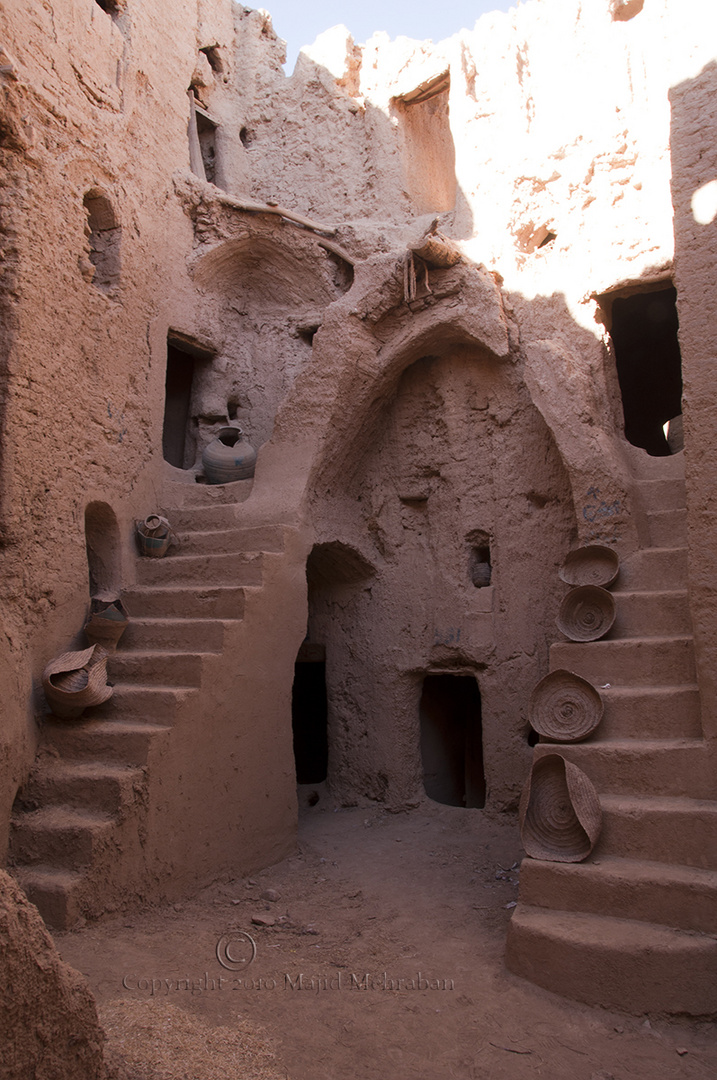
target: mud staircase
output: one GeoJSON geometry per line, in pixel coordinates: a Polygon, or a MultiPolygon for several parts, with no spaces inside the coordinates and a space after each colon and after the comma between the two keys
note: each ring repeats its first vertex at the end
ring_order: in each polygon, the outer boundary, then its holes
{"type": "Polygon", "coordinates": [[[674,477],[638,481],[638,496],[643,508],[641,528],[644,547],[624,562],[613,590],[618,616],[609,638],[591,643],[555,643],[550,650],[550,670],[569,669],[598,687],[605,705],[604,720],[588,742],[571,745],[537,744],[535,755],[558,752],[584,770],[597,788],[603,811],[603,832],[594,853],[584,862],[564,864],[526,858],[521,865],[520,897],[509,927],[506,959],[510,970],[545,988],[586,1002],[638,1012],[708,1015],[717,1011],[717,794],[713,759],[702,732],[687,589],[685,481],[674,477]]]}
{"type": "Polygon", "coordinates": [[[15,802],[10,851],[12,872],[50,927],[66,929],[82,918],[118,908],[126,898],[143,895],[142,842],[150,780],[148,762],[169,745],[176,711],[200,692],[207,658],[222,651],[226,629],[243,617],[247,592],[261,588],[264,553],[283,551],[283,528],[274,526],[241,529],[236,522],[237,503],[216,503],[165,510],[181,544],[163,559],[137,558],[136,584],[121,593],[131,621],[109,666],[109,679],[114,685],[113,698],[75,720],[45,719],[35,769],[15,802]]]}

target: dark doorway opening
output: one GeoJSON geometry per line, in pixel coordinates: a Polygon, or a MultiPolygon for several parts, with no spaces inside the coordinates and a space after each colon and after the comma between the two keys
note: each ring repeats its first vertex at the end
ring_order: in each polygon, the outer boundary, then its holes
{"type": "MultiPolygon", "coordinates": [[[[296,661],[292,697],[292,725],[297,784],[312,784],[324,782],[327,776],[328,760],[326,665],[323,659],[300,659],[296,661]]],[[[323,654],[323,649],[317,650],[323,654]]]]}
{"type": "Polygon", "coordinates": [[[633,445],[643,448],[652,456],[666,456],[672,453],[662,426],[682,413],[682,381],[675,288],[668,288],[615,298],[612,304],[611,332],[623,405],[625,438],[633,445]]]}
{"type": "Polygon", "coordinates": [[[187,430],[189,422],[194,373],[194,358],[168,343],[165,391],[165,405],[163,435],[163,455],[165,460],[175,467],[183,469],[191,466],[184,464],[187,453],[187,430]]]}
{"type": "Polygon", "coordinates": [[[480,808],[485,805],[486,785],[484,775],[480,692],[474,676],[435,674],[425,676],[419,709],[424,788],[429,798],[446,805],[480,808]]]}

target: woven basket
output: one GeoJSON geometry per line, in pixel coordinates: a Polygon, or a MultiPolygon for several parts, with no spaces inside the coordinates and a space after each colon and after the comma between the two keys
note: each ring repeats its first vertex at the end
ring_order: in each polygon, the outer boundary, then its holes
{"type": "Polygon", "coordinates": [[[608,587],[616,580],[619,570],[619,558],[616,552],[610,548],[600,545],[587,545],[569,552],[559,573],[560,579],[572,586],[590,585],[608,587]]]}
{"type": "Polygon", "coordinates": [[[160,558],[164,556],[172,543],[177,541],[167,519],[155,514],[143,520],[137,520],[135,524],[138,543],[141,554],[150,557],[160,558]]]}
{"type": "Polygon", "coordinates": [[[49,662],[43,671],[42,682],[46,698],[53,713],[60,718],[78,718],[87,707],[103,703],[112,696],[113,688],[107,684],[107,651],[96,643],[86,650],[62,654],[49,662]]]}
{"type": "Polygon", "coordinates": [[[97,597],[91,597],[90,614],[84,627],[85,633],[90,643],[100,645],[108,652],[114,652],[120,639],[128,624],[128,614],[119,597],[111,600],[104,600],[97,597]]]}
{"type": "Polygon", "coordinates": [[[575,742],[585,739],[596,729],[602,718],[603,704],[600,694],[590,683],[574,673],[561,669],[549,674],[538,683],[532,693],[530,703],[530,723],[534,730],[543,737],[557,742],[575,742]]]}
{"type": "Polygon", "coordinates": [[[571,640],[584,642],[597,640],[607,634],[615,621],[616,607],[614,597],[603,588],[595,586],[581,586],[570,591],[563,600],[556,622],[562,633],[571,640]]]}
{"type": "Polygon", "coordinates": [[[580,862],[591,853],[600,835],[602,824],[602,813],[599,798],[589,778],[577,767],[558,754],[550,754],[535,760],[521,798],[519,812],[521,839],[527,855],[532,858],[558,862],[580,862]]]}

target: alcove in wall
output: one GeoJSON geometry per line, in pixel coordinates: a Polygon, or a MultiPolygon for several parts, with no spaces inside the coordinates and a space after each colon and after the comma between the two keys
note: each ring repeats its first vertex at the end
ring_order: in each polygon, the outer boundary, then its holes
{"type": "Polygon", "coordinates": [[[113,598],[119,595],[121,583],[121,555],[119,529],[115,513],[107,503],[96,501],[88,504],[85,510],[85,534],[89,581],[89,592],[91,597],[113,598]]]}
{"type": "Polygon", "coordinates": [[[92,189],[84,195],[83,203],[87,218],[86,233],[90,246],[89,258],[95,269],[92,285],[104,292],[112,292],[120,283],[120,261],[121,229],[113,206],[107,195],[97,189],[92,189]]]}
{"type": "Polygon", "coordinates": [[[486,784],[484,775],[480,692],[476,678],[470,675],[446,674],[427,674],[424,679],[419,708],[421,753],[424,789],[429,798],[446,805],[483,808],[486,798],[486,784]]]}
{"type": "Polygon", "coordinates": [[[168,334],[163,433],[163,455],[166,462],[180,469],[191,469],[195,463],[196,453],[196,431],[192,421],[191,407],[197,370],[211,363],[214,353],[208,348],[179,333],[172,331],[168,334]]]}

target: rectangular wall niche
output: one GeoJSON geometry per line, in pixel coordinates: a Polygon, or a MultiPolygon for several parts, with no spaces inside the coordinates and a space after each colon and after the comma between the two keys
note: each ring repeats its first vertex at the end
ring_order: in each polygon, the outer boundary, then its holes
{"type": "Polygon", "coordinates": [[[486,787],[483,764],[482,730],[480,694],[476,678],[466,675],[430,674],[425,677],[419,707],[421,752],[423,771],[424,789],[429,798],[446,805],[480,808],[485,805],[486,787]]]}
{"type": "Polygon", "coordinates": [[[191,406],[197,365],[210,363],[214,354],[204,347],[179,334],[169,333],[167,345],[167,361],[165,387],[165,402],[163,432],[163,457],[169,464],[181,469],[190,469],[195,465],[196,449],[196,431],[192,421],[191,406]]]}

